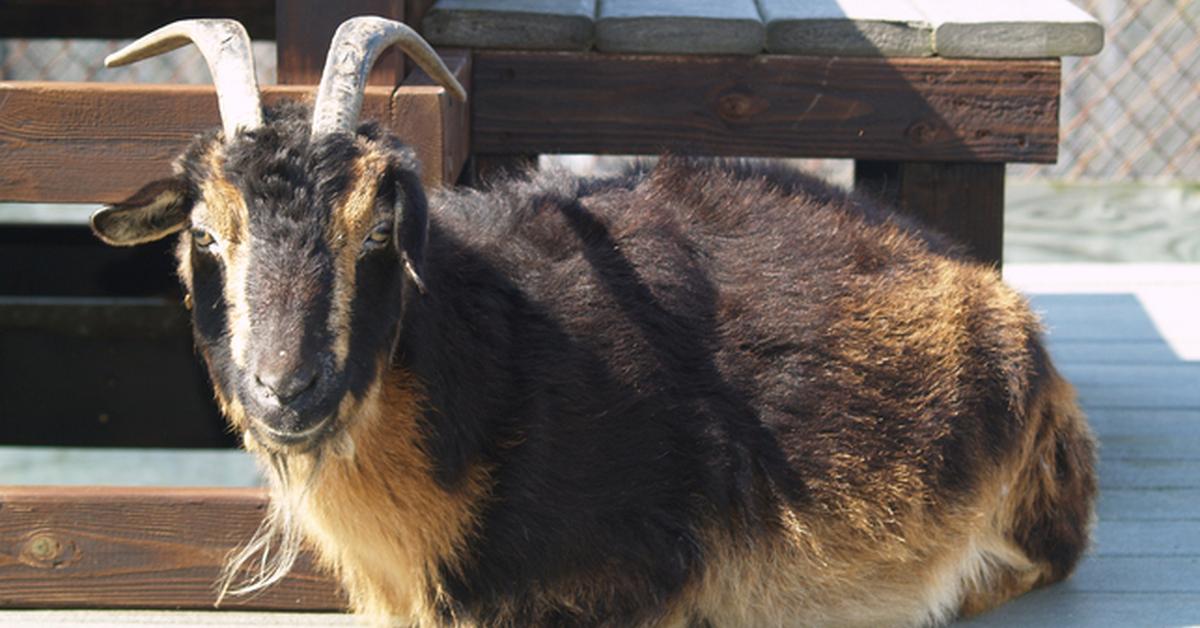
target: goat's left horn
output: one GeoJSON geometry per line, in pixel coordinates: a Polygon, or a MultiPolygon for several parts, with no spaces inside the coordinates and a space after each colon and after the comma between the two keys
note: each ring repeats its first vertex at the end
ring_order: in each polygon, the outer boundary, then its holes
{"type": "Polygon", "coordinates": [[[177,21],[153,31],[105,58],[106,67],[121,66],[171,51],[194,42],[207,62],[217,94],[219,109],[226,140],[231,140],[239,130],[250,130],[260,127],[263,123],[259,91],[256,79],[250,39],[244,27],[234,19],[195,19],[177,21]]]}
{"type": "Polygon", "coordinates": [[[403,23],[376,16],[364,16],[349,19],[340,25],[331,42],[313,110],[312,136],[317,136],[344,131],[353,132],[360,113],[368,74],[381,53],[393,44],[397,45],[436,81],[460,100],[466,100],[466,92],[437,54],[421,36],[403,23]]]}

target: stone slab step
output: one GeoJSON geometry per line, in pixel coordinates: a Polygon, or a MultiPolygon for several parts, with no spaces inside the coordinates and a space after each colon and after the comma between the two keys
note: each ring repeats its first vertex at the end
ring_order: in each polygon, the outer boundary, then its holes
{"type": "Polygon", "coordinates": [[[960,0],[915,0],[917,7],[925,13],[934,27],[934,46],[937,55],[952,58],[1044,58],[1094,55],[1103,48],[1104,28],[1091,16],[1066,0],[1006,0],[1002,2],[964,2],[960,0]]]}
{"type": "Polygon", "coordinates": [[[683,0],[439,0],[426,16],[423,25],[425,37],[434,44],[478,48],[577,50],[597,49],[604,52],[662,54],[773,54],[913,57],[936,55],[960,58],[1044,58],[1091,55],[1102,49],[1104,36],[1101,24],[1067,0],[1007,0],[1003,2],[976,3],[954,0],[683,0]]]}
{"type": "Polygon", "coordinates": [[[761,14],[766,26],[766,52],[778,54],[866,56],[905,57],[933,56],[933,29],[923,13],[909,0],[758,0],[761,14]]]}
{"type": "Polygon", "coordinates": [[[424,17],[422,31],[427,40],[436,45],[477,48],[535,49],[564,50],[586,50],[592,47],[594,30],[595,0],[439,0],[424,17]]]}
{"type": "Polygon", "coordinates": [[[600,3],[596,26],[596,48],[603,52],[702,54],[757,54],[764,49],[765,30],[754,0],[605,0],[600,3]]]}

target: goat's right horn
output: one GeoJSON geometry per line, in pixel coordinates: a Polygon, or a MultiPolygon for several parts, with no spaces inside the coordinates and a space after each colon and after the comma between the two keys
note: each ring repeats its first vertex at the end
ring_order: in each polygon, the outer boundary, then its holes
{"type": "Polygon", "coordinates": [[[244,27],[233,19],[194,19],[178,21],[159,28],[105,58],[105,67],[111,67],[124,65],[165,53],[192,43],[198,47],[208,66],[217,92],[219,109],[226,141],[231,140],[239,130],[252,130],[264,124],[251,47],[251,41],[244,27]]]}
{"type": "Polygon", "coordinates": [[[339,26],[331,43],[313,109],[312,136],[345,131],[353,132],[360,113],[368,74],[381,53],[393,44],[397,45],[436,81],[460,100],[466,100],[466,92],[437,54],[421,36],[403,23],[376,16],[361,16],[348,19],[339,26]]]}

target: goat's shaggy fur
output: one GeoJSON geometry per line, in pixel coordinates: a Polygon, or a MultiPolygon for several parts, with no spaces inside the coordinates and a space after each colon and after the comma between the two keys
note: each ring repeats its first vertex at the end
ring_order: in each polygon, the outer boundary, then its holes
{"type": "MultiPolygon", "coordinates": [[[[199,140],[182,163],[179,188],[221,238],[244,241],[241,253],[200,251],[186,230],[180,244],[181,278],[196,302],[197,341],[227,415],[273,466],[277,528],[306,537],[345,585],[355,609],[386,621],[493,626],[562,625],[919,625],[981,611],[1032,588],[1066,578],[1086,547],[1095,488],[1092,439],[1069,386],[1051,366],[1027,304],[989,269],[967,262],[944,240],[858,196],[782,168],[673,158],[608,179],[585,179],[559,172],[536,172],[486,188],[438,191],[426,205],[410,152],[374,128],[309,144],[304,110],[287,109],[261,130],[223,144],[211,136],[199,140]],[[272,311],[312,303],[284,326],[302,353],[327,366],[333,422],[303,447],[272,442],[240,383],[280,336],[272,311]],[[394,251],[377,254],[356,248],[380,217],[396,222],[394,251]]],[[[113,241],[147,231],[96,224],[113,241]]]]}

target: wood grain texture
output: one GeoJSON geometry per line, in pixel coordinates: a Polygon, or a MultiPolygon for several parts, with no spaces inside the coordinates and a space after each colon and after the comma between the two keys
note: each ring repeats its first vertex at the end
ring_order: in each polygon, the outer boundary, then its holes
{"type": "Polygon", "coordinates": [[[167,23],[181,19],[207,17],[233,18],[242,23],[253,39],[275,39],[275,0],[4,0],[3,17],[0,21],[0,38],[78,38],[117,39],[138,37],[167,23]]]}
{"type": "MultiPolygon", "coordinates": [[[[111,487],[0,487],[0,608],[212,608],[215,598],[213,586],[226,553],[250,537],[267,507],[265,493],[256,489],[179,489],[111,487]]],[[[250,609],[337,610],[346,604],[332,581],[316,573],[307,554],[284,581],[252,599],[226,601],[222,607],[250,609]]]]}
{"type": "Polygon", "coordinates": [[[666,151],[687,154],[814,157],[981,162],[1052,162],[1056,158],[1058,138],[1059,65],[1057,61],[982,62],[935,59],[869,59],[768,56],[655,56],[557,52],[476,51],[474,59],[473,148],[478,153],[558,153],[658,154],[666,151]]]}
{"type": "MultiPolygon", "coordinates": [[[[462,102],[453,97],[422,70],[414,69],[405,82],[393,95],[391,113],[393,129],[407,129],[403,139],[416,151],[422,164],[424,184],[428,187],[454,185],[470,153],[470,124],[469,103],[462,102]],[[417,122],[431,120],[437,124],[413,124],[417,122]]],[[[471,53],[467,50],[443,50],[439,52],[447,66],[467,91],[471,94],[471,53]]]]}
{"type": "MultiPolygon", "coordinates": [[[[170,164],[196,134],[219,125],[216,95],[210,86],[189,86],[15,82],[0,83],[0,201],[65,202],[118,202],[152,179],[170,175],[170,164]]],[[[402,139],[442,127],[448,114],[435,105],[412,107],[405,116],[393,118],[391,110],[394,88],[368,87],[365,93],[362,120],[392,121],[392,130],[402,139]]],[[[315,90],[312,86],[263,86],[263,102],[267,107],[283,99],[311,100],[315,90]]],[[[441,100],[438,91],[419,86],[412,97],[441,100]]],[[[418,147],[418,155],[425,164],[441,158],[418,147]]],[[[426,168],[431,173],[443,172],[441,168],[426,168]]]]}
{"type": "Polygon", "coordinates": [[[918,219],[966,247],[967,252],[976,260],[999,267],[1003,259],[1004,165],[983,163],[870,161],[860,160],[855,163],[855,187],[918,219]]]}
{"type": "MultiPolygon", "coordinates": [[[[276,30],[278,81],[282,84],[299,84],[314,85],[319,83],[332,37],[337,27],[348,18],[361,15],[375,15],[403,21],[405,14],[405,0],[341,0],[334,2],[326,0],[276,0],[276,30]]],[[[383,52],[368,78],[368,85],[395,86],[401,83],[406,73],[405,59],[397,47],[383,52]]]]}
{"type": "Polygon", "coordinates": [[[565,50],[586,50],[591,47],[594,37],[595,0],[442,0],[429,10],[423,22],[423,36],[436,45],[490,48],[565,50]]]}

